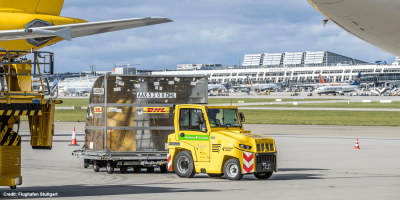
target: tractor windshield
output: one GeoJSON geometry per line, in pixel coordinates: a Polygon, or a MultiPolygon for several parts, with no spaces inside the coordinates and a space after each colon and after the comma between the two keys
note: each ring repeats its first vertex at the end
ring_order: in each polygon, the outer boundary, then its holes
{"type": "Polygon", "coordinates": [[[207,114],[211,128],[216,127],[241,127],[241,125],[237,117],[237,110],[235,109],[207,109],[207,114]]]}

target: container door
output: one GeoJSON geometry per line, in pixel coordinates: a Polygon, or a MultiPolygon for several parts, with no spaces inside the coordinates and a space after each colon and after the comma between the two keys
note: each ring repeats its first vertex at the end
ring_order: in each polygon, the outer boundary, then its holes
{"type": "Polygon", "coordinates": [[[206,129],[205,122],[204,124],[196,122],[196,115],[199,113],[203,113],[201,109],[192,109],[180,109],[179,126],[179,140],[184,141],[190,144],[195,147],[196,155],[198,161],[203,162],[208,162],[210,157],[209,136],[206,129]]]}

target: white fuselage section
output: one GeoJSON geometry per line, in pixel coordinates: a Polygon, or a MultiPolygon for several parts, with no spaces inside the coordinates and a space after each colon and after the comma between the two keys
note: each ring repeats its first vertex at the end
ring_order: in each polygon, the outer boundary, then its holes
{"type": "Polygon", "coordinates": [[[213,90],[226,90],[226,87],[224,85],[220,84],[208,84],[208,91],[213,90]]]}
{"type": "Polygon", "coordinates": [[[261,90],[274,89],[278,88],[278,86],[274,84],[253,84],[252,85],[248,85],[244,86],[247,87],[251,89],[252,90],[261,90]]]}
{"type": "Polygon", "coordinates": [[[349,92],[356,91],[356,89],[360,86],[354,85],[350,85],[348,86],[330,86],[317,88],[315,91],[315,93],[320,94],[337,93],[344,93],[349,92]]]}
{"type": "Polygon", "coordinates": [[[388,52],[397,56],[400,56],[400,28],[399,24],[400,14],[399,0],[309,0],[310,3],[318,9],[321,13],[329,18],[332,22],[353,35],[371,44],[388,52]]]}

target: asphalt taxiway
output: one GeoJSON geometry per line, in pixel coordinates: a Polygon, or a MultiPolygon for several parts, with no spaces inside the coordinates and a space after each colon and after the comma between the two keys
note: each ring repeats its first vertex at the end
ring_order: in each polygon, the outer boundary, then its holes
{"type": "MultiPolygon", "coordinates": [[[[230,181],[224,178],[209,178],[206,174],[201,174],[189,179],[177,177],[174,173],[162,174],[156,169],[155,173],[135,173],[131,170],[126,174],[120,174],[118,168],[114,174],[107,174],[103,168],[100,172],[94,172],[92,168],[83,169],[83,160],[70,155],[72,151],[82,146],[67,146],[71,139],[71,127],[76,127],[78,143],[82,145],[84,140],[84,123],[56,123],[53,150],[32,150],[29,141],[29,134],[26,123],[21,125],[22,144],[22,167],[23,185],[18,186],[16,190],[12,190],[7,187],[1,187],[1,198],[7,198],[3,194],[13,192],[21,192],[21,194],[38,193],[57,193],[58,197],[73,198],[120,199],[397,199],[400,195],[400,153],[400,132],[398,127],[362,127],[340,126],[306,126],[284,125],[245,125],[245,128],[260,133],[269,135],[275,138],[278,152],[278,165],[279,171],[268,180],[257,180],[253,175],[245,175],[241,181],[230,181]],[[356,138],[358,137],[361,149],[353,150],[356,138]]],[[[45,199],[49,197],[38,197],[45,199]]]]}

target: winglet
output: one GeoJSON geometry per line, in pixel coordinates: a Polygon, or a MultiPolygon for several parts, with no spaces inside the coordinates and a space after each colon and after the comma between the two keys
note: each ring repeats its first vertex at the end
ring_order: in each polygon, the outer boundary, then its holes
{"type": "Polygon", "coordinates": [[[56,35],[59,37],[65,39],[63,40],[71,41],[72,34],[71,31],[71,27],[67,27],[65,28],[55,32],[55,36],[56,35]]]}

